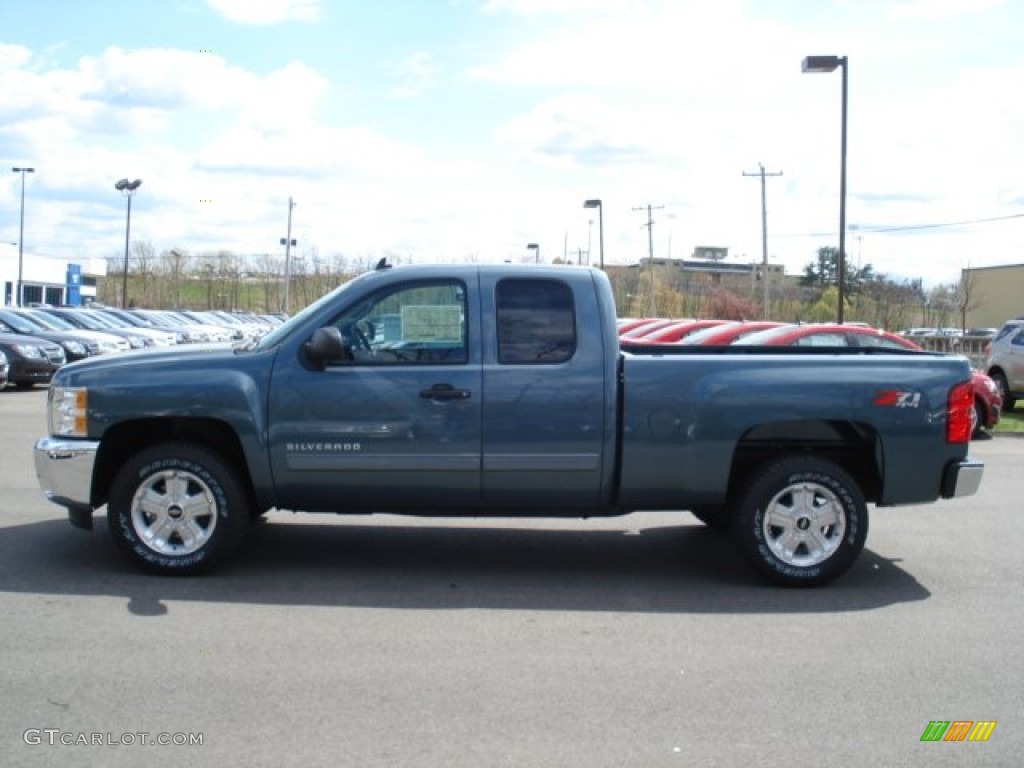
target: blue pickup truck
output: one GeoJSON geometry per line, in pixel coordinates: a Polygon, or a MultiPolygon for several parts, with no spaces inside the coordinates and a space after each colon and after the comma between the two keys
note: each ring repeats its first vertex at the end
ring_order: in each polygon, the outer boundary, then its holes
{"type": "Polygon", "coordinates": [[[67,509],[73,525],[91,529],[93,512],[105,505],[113,538],[131,561],[160,574],[192,574],[222,563],[243,539],[250,521],[271,509],[345,513],[393,512],[433,516],[611,516],[639,510],[688,510],[709,526],[730,530],[752,566],[769,579],[787,586],[830,582],[850,567],[865,545],[869,502],[879,507],[923,503],[976,492],[984,466],[968,457],[972,400],[970,367],[966,359],[926,353],[855,350],[658,347],[626,352],[619,347],[612,289],[603,271],[575,267],[432,265],[376,269],[344,284],[256,343],[243,347],[140,352],[68,364],[55,375],[48,398],[49,435],[35,444],[35,467],[46,497],[67,509]]]}

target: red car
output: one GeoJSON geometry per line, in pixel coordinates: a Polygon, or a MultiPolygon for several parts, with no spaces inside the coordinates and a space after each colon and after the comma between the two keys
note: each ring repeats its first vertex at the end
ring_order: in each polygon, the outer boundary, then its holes
{"type": "Polygon", "coordinates": [[[639,335],[628,334],[619,337],[624,342],[646,344],[668,344],[680,342],[691,334],[712,327],[721,325],[726,321],[718,320],[691,320],[689,321],[678,321],[673,323],[639,335]]]}
{"type": "Polygon", "coordinates": [[[781,326],[783,323],[775,321],[732,321],[713,326],[691,334],[680,340],[680,344],[689,345],[718,346],[729,345],[746,336],[760,331],[781,326]]]}
{"type": "Polygon", "coordinates": [[[624,327],[619,327],[618,332],[620,338],[637,338],[645,335],[653,331],[667,326],[677,322],[677,320],[662,318],[651,318],[630,326],[624,327]]]}
{"type": "MultiPolygon", "coordinates": [[[[735,343],[741,345],[862,347],[901,349],[923,351],[921,347],[904,337],[870,327],[833,324],[799,324],[795,325],[785,325],[755,333],[741,338],[735,343]]],[[[995,427],[999,420],[1003,401],[997,387],[991,378],[980,370],[972,369],[972,382],[974,391],[973,432],[976,436],[982,429],[995,427]]]]}

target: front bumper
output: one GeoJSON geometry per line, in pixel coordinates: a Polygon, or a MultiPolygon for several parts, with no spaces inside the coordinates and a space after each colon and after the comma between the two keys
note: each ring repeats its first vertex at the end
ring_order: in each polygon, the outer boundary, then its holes
{"type": "Polygon", "coordinates": [[[94,464],[100,445],[98,441],[46,437],[37,441],[34,448],[34,460],[36,472],[42,491],[48,500],[68,508],[70,513],[81,515],[84,509],[91,515],[91,490],[94,464]]]}
{"type": "Polygon", "coordinates": [[[984,466],[982,462],[966,458],[951,462],[947,465],[943,474],[941,492],[942,498],[952,498],[973,495],[978,491],[983,474],[984,466]]]}

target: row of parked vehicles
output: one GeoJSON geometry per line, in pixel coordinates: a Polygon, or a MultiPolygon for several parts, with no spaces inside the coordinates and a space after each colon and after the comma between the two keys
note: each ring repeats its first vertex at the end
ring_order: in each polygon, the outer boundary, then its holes
{"type": "MultiPolygon", "coordinates": [[[[731,345],[823,347],[850,347],[924,351],[923,347],[908,337],[857,323],[841,324],[822,323],[794,324],[770,321],[678,320],[659,318],[636,318],[619,320],[619,339],[622,347],[668,344],[719,346],[731,345]]],[[[1002,412],[1007,385],[995,373],[991,376],[975,367],[972,371],[972,383],[974,394],[973,431],[975,435],[996,425],[1002,412]]],[[[1019,334],[1019,369],[1021,376],[1019,394],[1024,395],[1024,332],[1019,334]]],[[[1020,320],[1019,331],[1024,331],[1024,320],[1020,320]]]]}
{"type": "Polygon", "coordinates": [[[0,307],[0,390],[6,386],[27,387],[49,383],[55,371],[66,363],[100,355],[183,344],[214,344],[252,341],[261,337],[282,321],[275,316],[211,310],[207,311],[61,307],[0,307]]]}

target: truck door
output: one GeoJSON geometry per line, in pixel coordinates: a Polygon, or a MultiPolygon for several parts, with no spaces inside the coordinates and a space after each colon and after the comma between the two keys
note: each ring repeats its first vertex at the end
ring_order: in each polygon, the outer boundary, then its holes
{"type": "Polygon", "coordinates": [[[456,509],[476,506],[480,501],[481,421],[482,396],[479,331],[471,325],[470,297],[477,296],[476,287],[454,278],[393,283],[344,308],[327,324],[338,329],[346,343],[346,359],[331,361],[321,370],[302,363],[301,352],[290,359],[282,353],[275,368],[269,407],[272,466],[282,507],[307,510],[384,509],[456,509]]]}
{"type": "Polygon", "coordinates": [[[481,271],[481,302],[483,317],[493,318],[484,335],[483,412],[483,500],[486,507],[516,510],[593,507],[597,504],[601,485],[606,423],[605,357],[591,282],[546,276],[534,278],[508,277],[481,271]]]}

